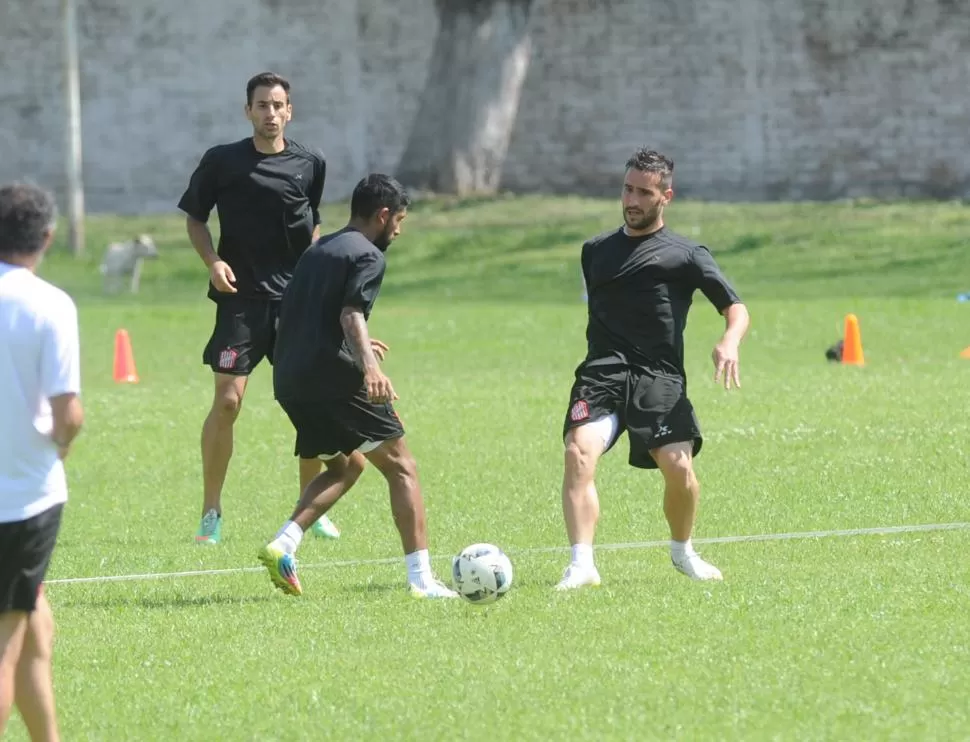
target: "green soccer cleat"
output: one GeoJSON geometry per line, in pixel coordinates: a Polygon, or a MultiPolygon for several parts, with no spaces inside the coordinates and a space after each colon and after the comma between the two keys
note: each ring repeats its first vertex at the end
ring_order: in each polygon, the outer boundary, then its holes
{"type": "Polygon", "coordinates": [[[200,545],[215,545],[221,542],[221,532],[222,516],[214,509],[210,509],[202,518],[200,524],[199,529],[195,537],[195,542],[200,545]]]}
{"type": "Polygon", "coordinates": [[[311,531],[317,536],[323,538],[336,539],[340,539],[340,532],[333,522],[329,519],[327,515],[322,515],[311,527],[311,531]]]}
{"type": "Polygon", "coordinates": [[[297,574],[297,565],[295,557],[275,547],[270,543],[261,549],[258,555],[259,560],[267,569],[274,585],[287,595],[298,596],[302,595],[302,586],[297,574]]]}

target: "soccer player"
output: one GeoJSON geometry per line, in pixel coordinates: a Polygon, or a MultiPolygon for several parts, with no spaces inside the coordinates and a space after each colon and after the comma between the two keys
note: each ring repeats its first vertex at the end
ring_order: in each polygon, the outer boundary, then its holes
{"type": "Polygon", "coordinates": [[[565,448],[562,499],[565,523],[573,554],[557,589],[565,590],[601,584],[592,549],[600,504],[594,481],[597,462],[625,430],[629,439],[629,465],[643,469],[659,469],[665,482],[664,511],[671,533],[670,553],[674,568],[696,580],[721,580],[721,572],[697,554],[690,543],[699,499],[699,486],[692,465],[702,446],[700,427],[687,393],[683,335],[694,291],[699,289],[726,320],[726,329],[713,349],[714,381],[739,388],[739,345],[749,326],[749,313],[707,249],[672,232],[664,225],[663,212],[672,197],[673,161],[654,150],[638,149],[627,162],[622,194],[624,226],[588,240],[582,247],[581,260],[588,296],[587,355],[576,370],[563,427],[565,448]]]}
{"type": "Polygon", "coordinates": [[[379,364],[382,354],[373,350],[367,324],[385,274],[385,251],[400,232],[410,199],[398,181],[382,174],[370,174],[358,183],[352,195],[350,219],[346,227],[315,242],[301,257],[282,302],[274,366],[274,394],[296,429],[295,454],[304,459],[325,459],[330,467],[311,481],[290,518],[258,555],[276,586],[289,595],[303,594],[294,556],[306,529],[344,495],[362,471],[352,454],[360,452],[385,476],[389,489],[392,513],[402,541],[410,593],[418,597],[439,598],[458,596],[433,576],[428,553],[425,510],[414,459],[406,443],[403,426],[391,403],[398,397],[379,364]]]}
{"type": "MultiPolygon", "coordinates": [[[[245,113],[253,128],[253,136],[206,150],[177,206],[186,214],[186,230],[193,246],[209,269],[209,297],[216,305],[215,326],[203,353],[203,363],[214,371],[215,397],[202,429],[203,508],[196,543],[215,544],[221,540],[222,524],[221,495],[233,449],[233,427],[240,410],[249,376],[264,357],[272,364],[280,299],[298,258],[319,235],[320,207],[327,167],[323,153],[283,136],[292,115],[289,81],[268,71],[252,77],[247,83],[245,113]],[[219,250],[215,250],[207,222],[212,209],[216,207],[220,226],[219,250]]],[[[320,472],[318,460],[300,460],[300,491],[320,472]]],[[[326,516],[313,526],[318,535],[337,539],[339,532],[326,516]]],[[[358,453],[354,463],[364,463],[358,453]]]]}
{"type": "Polygon", "coordinates": [[[52,612],[43,591],[43,583],[55,545],[68,492],[63,462],[84,421],[80,400],[79,337],[76,307],[68,295],[35,275],[35,271],[52,240],[56,222],[56,207],[51,194],[31,184],[16,183],[0,187],[0,452],[0,738],[15,702],[33,740],[58,740],[51,662],[54,628],[52,612]]]}

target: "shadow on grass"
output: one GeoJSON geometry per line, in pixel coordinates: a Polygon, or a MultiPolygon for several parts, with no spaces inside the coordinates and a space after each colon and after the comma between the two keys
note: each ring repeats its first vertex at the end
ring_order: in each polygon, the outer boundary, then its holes
{"type": "Polygon", "coordinates": [[[195,596],[173,595],[133,596],[109,595],[99,596],[87,595],[75,597],[58,598],[53,609],[82,607],[89,608],[134,608],[157,609],[186,608],[205,608],[214,606],[263,604],[279,599],[277,595],[270,593],[263,595],[215,595],[195,596]]]}

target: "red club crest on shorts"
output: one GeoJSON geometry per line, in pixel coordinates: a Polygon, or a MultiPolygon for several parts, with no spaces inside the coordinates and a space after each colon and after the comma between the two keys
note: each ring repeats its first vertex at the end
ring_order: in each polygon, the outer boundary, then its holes
{"type": "Polygon", "coordinates": [[[588,404],[583,400],[577,400],[571,408],[569,415],[571,420],[575,422],[589,418],[589,411],[588,404]]]}
{"type": "Polygon", "coordinates": [[[224,369],[234,369],[238,355],[238,351],[228,348],[220,352],[218,363],[219,368],[224,369]]]}

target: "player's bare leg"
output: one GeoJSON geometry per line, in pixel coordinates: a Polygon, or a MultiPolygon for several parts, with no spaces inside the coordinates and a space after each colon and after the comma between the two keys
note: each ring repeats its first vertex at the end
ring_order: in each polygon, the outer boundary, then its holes
{"type": "Polygon", "coordinates": [[[384,442],[364,455],[384,476],[388,484],[392,514],[402,542],[408,574],[409,589],[414,596],[427,598],[458,597],[456,593],[435,578],[431,570],[427,536],[426,513],[417,472],[417,464],[402,436],[384,442]]]}
{"type": "Polygon", "coordinates": [[[600,578],[594,563],[592,546],[600,511],[598,494],[595,485],[595,474],[597,463],[605,448],[603,432],[600,428],[601,423],[591,423],[568,430],[565,440],[562,504],[567,533],[571,547],[571,561],[556,589],[565,590],[586,586],[600,585],[600,578]]]}
{"type": "Polygon", "coordinates": [[[723,580],[721,573],[717,568],[705,561],[694,551],[691,541],[699,500],[699,484],[693,469],[692,441],[672,444],[650,451],[665,479],[664,512],[671,532],[671,559],[676,568],[693,579],[702,580],[723,580]]]}
{"type": "MultiPolygon", "coordinates": [[[[304,459],[299,459],[300,495],[304,492],[313,480],[321,471],[321,461],[315,458],[311,459],[304,459]]],[[[336,539],[340,538],[340,531],[331,520],[328,515],[324,514],[312,525],[311,530],[315,535],[326,538],[336,539]]],[[[367,462],[359,452],[353,452],[349,458],[356,459],[355,463],[362,471],[367,462]]],[[[325,465],[330,468],[331,464],[329,462],[325,465]]]]}
{"type": "Polygon", "coordinates": [[[33,741],[56,742],[59,738],[56,720],[54,693],[52,677],[52,657],[54,626],[53,616],[47,600],[42,591],[38,597],[35,609],[30,615],[28,627],[17,667],[16,686],[16,704],[30,736],[33,741]]]}
{"type": "Polygon", "coordinates": [[[2,736],[14,704],[16,671],[28,625],[28,614],[22,611],[10,611],[0,614],[0,736],[2,736]]]}
{"type": "Polygon", "coordinates": [[[213,403],[203,425],[201,440],[204,497],[202,523],[196,538],[197,543],[217,544],[221,537],[221,495],[233,449],[233,427],[241,408],[248,377],[214,373],[215,389],[213,403]]]}
{"type": "Polygon", "coordinates": [[[302,595],[302,587],[297,572],[296,552],[306,530],[310,529],[344,494],[352,488],[363,471],[365,464],[363,457],[338,454],[327,460],[327,470],[318,473],[312,478],[303,491],[299,501],[291,516],[278,531],[274,540],[260,550],[258,558],[267,567],[272,581],[282,591],[290,595],[302,595]]]}
{"type": "Polygon", "coordinates": [[[305,532],[321,517],[356,483],[363,471],[366,463],[360,454],[348,456],[339,454],[326,461],[326,469],[317,473],[304,489],[299,502],[291,517],[291,521],[295,523],[305,532]]]}

